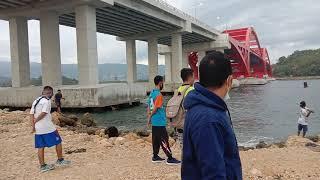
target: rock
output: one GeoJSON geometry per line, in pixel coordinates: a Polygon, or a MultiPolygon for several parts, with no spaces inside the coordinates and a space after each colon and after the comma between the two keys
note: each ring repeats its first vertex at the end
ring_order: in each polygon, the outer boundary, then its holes
{"type": "Polygon", "coordinates": [[[152,134],[151,134],[147,137],[142,138],[146,141],[150,143],[152,143],[152,134]]]}
{"type": "Polygon", "coordinates": [[[135,142],[135,144],[140,144],[146,142],[142,139],[137,139],[135,142]]]}
{"type": "Polygon", "coordinates": [[[255,176],[261,176],[262,174],[263,173],[259,170],[254,168],[250,170],[250,173],[255,176]]]}
{"type": "Polygon", "coordinates": [[[175,137],[176,135],[176,134],[173,128],[169,128],[171,129],[168,129],[168,133],[169,137],[175,138],[177,137],[175,137]]]}
{"type": "Polygon", "coordinates": [[[313,143],[312,141],[306,138],[301,137],[297,136],[289,136],[287,142],[286,140],[286,145],[289,147],[304,147],[306,143],[313,143]]]}
{"type": "Polygon", "coordinates": [[[319,145],[315,143],[306,143],[305,146],[311,150],[315,152],[320,152],[320,145],[319,145]]]}
{"type": "Polygon", "coordinates": [[[315,135],[313,136],[307,136],[306,138],[314,142],[319,142],[320,139],[319,136],[315,135]]]}
{"type": "Polygon", "coordinates": [[[86,113],[81,117],[80,122],[80,123],[87,126],[88,127],[95,126],[96,124],[91,114],[90,113],[86,113]]]}
{"type": "Polygon", "coordinates": [[[104,133],[105,132],[98,132],[100,133],[99,136],[100,137],[106,137],[104,133]]]}
{"type": "Polygon", "coordinates": [[[75,126],[77,125],[77,121],[66,116],[60,113],[54,112],[52,114],[52,119],[53,123],[61,127],[68,126],[75,126]]]}
{"type": "Polygon", "coordinates": [[[125,147],[129,147],[132,146],[133,142],[131,141],[127,141],[129,142],[125,142],[124,145],[125,147]]]}
{"type": "Polygon", "coordinates": [[[279,148],[283,148],[286,147],[286,143],[284,142],[278,142],[273,144],[279,148]]]}
{"type": "Polygon", "coordinates": [[[114,142],[115,145],[120,146],[118,145],[123,145],[125,143],[126,139],[122,137],[117,137],[114,142]]]}
{"type": "Polygon", "coordinates": [[[113,147],[113,144],[108,141],[107,139],[104,139],[100,141],[99,140],[99,144],[105,147],[113,147]]]}
{"type": "Polygon", "coordinates": [[[112,137],[108,139],[108,142],[112,144],[114,144],[114,143],[116,139],[116,137],[112,137]]]}
{"type": "Polygon", "coordinates": [[[305,146],[308,147],[318,147],[320,145],[313,143],[306,143],[305,146]]]}
{"type": "Polygon", "coordinates": [[[146,129],[142,129],[138,130],[134,130],[134,131],[138,136],[143,137],[148,137],[150,135],[150,131],[149,133],[146,129]]]}
{"type": "Polygon", "coordinates": [[[2,133],[9,132],[9,130],[4,128],[0,128],[0,135],[2,133]]]}
{"type": "Polygon", "coordinates": [[[15,110],[17,111],[12,111],[12,113],[19,114],[25,113],[23,112],[25,111],[15,110]]]}
{"type": "Polygon", "coordinates": [[[255,147],[250,147],[240,146],[238,147],[239,151],[244,151],[253,150],[254,148],[255,147]]]}
{"type": "Polygon", "coordinates": [[[82,139],[83,142],[87,142],[92,141],[92,138],[89,136],[84,136],[82,139]]]}
{"type": "Polygon", "coordinates": [[[140,138],[139,137],[137,134],[133,133],[129,133],[125,135],[124,138],[126,138],[127,141],[134,141],[140,138]]]}
{"type": "Polygon", "coordinates": [[[80,149],[69,150],[65,152],[66,154],[79,153],[86,152],[86,149],[84,148],[78,148],[80,149]]]}
{"type": "Polygon", "coordinates": [[[100,129],[97,129],[95,133],[95,135],[100,135],[100,129]]]}
{"type": "Polygon", "coordinates": [[[176,142],[173,138],[169,137],[169,146],[172,147],[176,142]]]}
{"type": "Polygon", "coordinates": [[[109,138],[114,137],[118,137],[119,136],[119,132],[117,128],[113,126],[111,127],[110,127],[105,130],[105,134],[107,134],[109,138]]]}
{"type": "Polygon", "coordinates": [[[257,149],[267,148],[271,146],[271,145],[266,144],[264,141],[260,141],[256,146],[256,150],[257,149]]]}
{"type": "Polygon", "coordinates": [[[72,114],[73,115],[69,115],[68,118],[75,120],[73,121],[78,121],[78,117],[76,115],[72,114]]]}
{"type": "Polygon", "coordinates": [[[98,129],[98,128],[93,127],[89,127],[87,128],[86,129],[86,133],[89,135],[95,135],[95,134],[98,129]]]}
{"type": "Polygon", "coordinates": [[[56,125],[60,126],[60,122],[59,117],[60,116],[59,113],[55,112],[54,111],[51,115],[52,119],[52,122],[56,125]]]}

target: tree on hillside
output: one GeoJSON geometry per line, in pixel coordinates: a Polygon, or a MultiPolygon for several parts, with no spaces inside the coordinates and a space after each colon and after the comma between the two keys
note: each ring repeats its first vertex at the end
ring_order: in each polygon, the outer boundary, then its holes
{"type": "Polygon", "coordinates": [[[310,50],[296,51],[292,54],[287,57],[280,57],[277,64],[273,65],[273,72],[274,76],[278,77],[291,76],[320,76],[320,49],[315,49],[317,50],[310,50]]]}

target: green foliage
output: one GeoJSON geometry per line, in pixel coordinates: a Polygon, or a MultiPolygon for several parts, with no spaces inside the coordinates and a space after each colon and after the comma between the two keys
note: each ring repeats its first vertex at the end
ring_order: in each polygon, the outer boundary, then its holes
{"type": "Polygon", "coordinates": [[[304,76],[320,76],[320,49],[315,49],[317,50],[310,50],[296,51],[292,54],[287,57],[280,57],[277,64],[273,65],[273,75],[276,77],[286,77],[291,76],[295,77],[304,76]]]}

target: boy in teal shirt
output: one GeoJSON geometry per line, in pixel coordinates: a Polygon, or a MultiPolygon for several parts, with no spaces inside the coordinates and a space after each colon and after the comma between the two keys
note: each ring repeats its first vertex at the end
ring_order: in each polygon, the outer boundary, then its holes
{"type": "Polygon", "coordinates": [[[166,160],[158,156],[160,147],[161,146],[164,152],[167,156],[168,158],[166,162],[169,165],[175,165],[180,164],[180,161],[179,161],[172,157],[172,152],[170,148],[168,140],[169,140],[169,137],[166,128],[167,123],[166,118],[163,100],[163,95],[162,97],[161,91],[163,88],[164,81],[162,76],[157,76],[154,78],[155,88],[150,93],[148,100],[148,125],[152,124],[152,137],[153,153],[152,162],[156,163],[166,160]]]}

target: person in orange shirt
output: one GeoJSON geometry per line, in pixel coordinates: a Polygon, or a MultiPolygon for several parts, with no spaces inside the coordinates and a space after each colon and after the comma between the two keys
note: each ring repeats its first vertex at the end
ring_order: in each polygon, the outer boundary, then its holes
{"type": "Polygon", "coordinates": [[[147,109],[148,115],[148,127],[151,123],[152,127],[152,137],[153,153],[152,162],[156,163],[158,162],[162,162],[166,159],[164,159],[158,156],[160,147],[160,145],[168,158],[166,162],[169,165],[177,165],[181,163],[180,161],[176,159],[172,156],[172,152],[170,148],[168,140],[169,140],[169,137],[166,129],[167,123],[164,105],[163,98],[161,91],[163,88],[164,80],[162,76],[157,76],[154,78],[155,88],[150,93],[148,100],[148,111],[147,109]]]}

